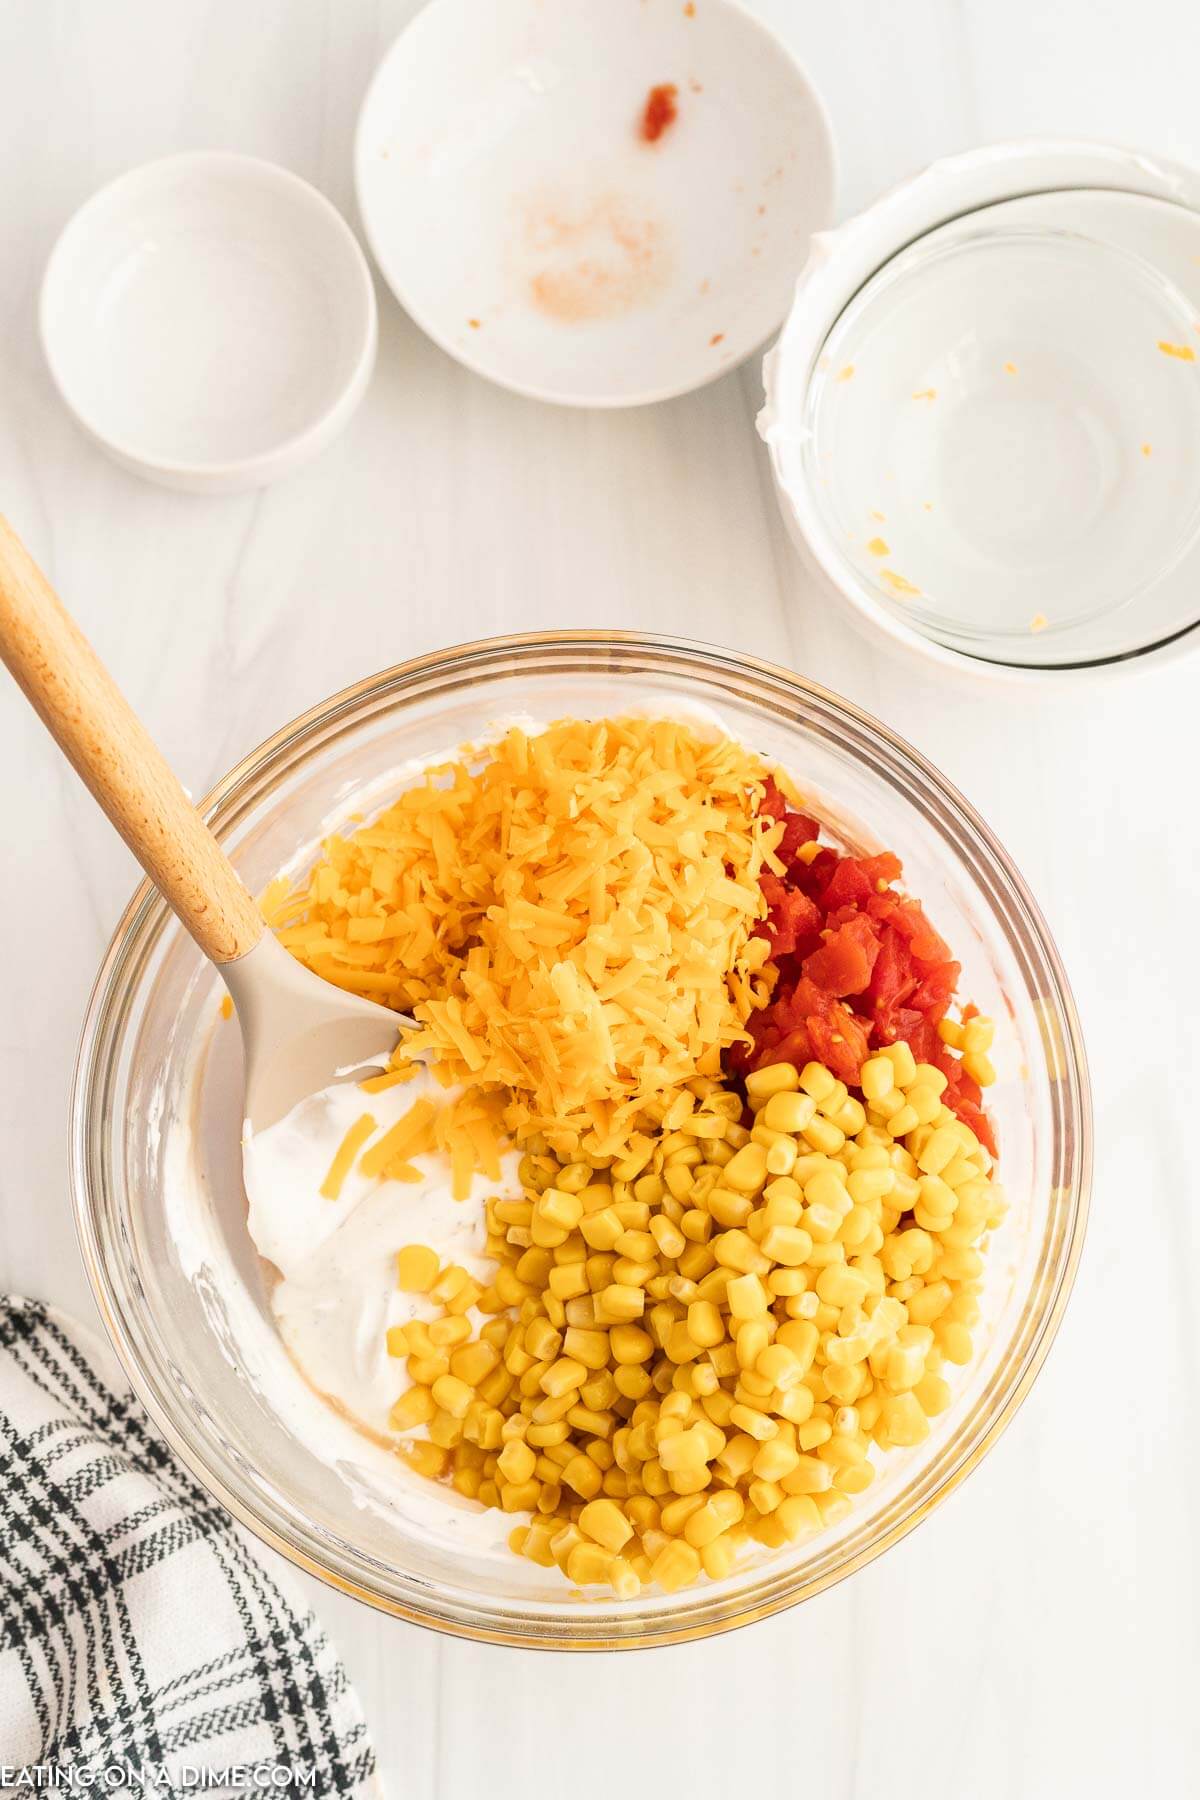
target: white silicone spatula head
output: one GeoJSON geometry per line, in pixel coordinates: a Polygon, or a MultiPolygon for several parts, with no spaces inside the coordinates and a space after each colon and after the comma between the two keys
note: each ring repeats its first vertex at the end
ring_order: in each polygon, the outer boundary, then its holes
{"type": "Polygon", "coordinates": [[[273,937],[253,899],[149,736],[11,528],[0,517],[0,656],[59,745],[153,882],[228,984],[243,1032],[246,1074],[245,1115],[253,1131],[267,1129],[307,1095],[388,1056],[408,1018],[344,992],[297,964],[273,937]]]}

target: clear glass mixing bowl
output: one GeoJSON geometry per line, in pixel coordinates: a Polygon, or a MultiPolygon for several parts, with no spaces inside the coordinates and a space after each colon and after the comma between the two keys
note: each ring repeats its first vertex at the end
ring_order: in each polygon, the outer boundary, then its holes
{"type": "Polygon", "coordinates": [[[408,1499],[363,1476],[352,1446],[362,1441],[304,1386],[273,1331],[259,1265],[245,1231],[239,1145],[239,1033],[219,1018],[220,979],[148,886],[135,895],[107,954],[87,1013],[72,1102],[72,1174],[82,1250],[103,1316],[135,1388],[167,1440],[200,1480],[247,1526],[302,1567],[383,1610],[465,1636],[531,1647],[624,1648],[686,1640],[762,1617],[818,1592],[895,1543],[967,1474],[1002,1429],[1029,1388],[1058,1325],[1081,1249],[1091,1168],[1087,1073],[1072,1000],[1046,927],[1017,872],[972,808],[916,753],[850,704],[782,670],[725,650],[628,634],[584,632],[492,639],[405,664],[347,690],[280,731],[231,772],[204,804],[205,814],[253,891],[299,857],[411,758],[478,738],[505,715],[590,716],[701,703],[717,710],[731,732],[787,767],[847,844],[891,847],[904,858],[906,879],[964,964],[962,992],[998,1020],[994,1102],[1011,1213],[992,1246],[976,1361],[958,1376],[954,1402],[919,1448],[882,1457],[878,1480],[837,1527],[778,1553],[763,1552],[725,1581],[626,1602],[572,1592],[557,1574],[479,1544],[464,1503],[429,1525],[430,1488],[408,1499]]]}

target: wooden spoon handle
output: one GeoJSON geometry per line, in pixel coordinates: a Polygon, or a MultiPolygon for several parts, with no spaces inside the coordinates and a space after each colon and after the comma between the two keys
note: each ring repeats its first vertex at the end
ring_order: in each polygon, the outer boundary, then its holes
{"type": "Polygon", "coordinates": [[[261,938],[266,928],[259,909],[138,718],[7,522],[0,516],[0,656],[58,744],[160,892],[209,958],[221,965],[245,955],[261,938]]]}

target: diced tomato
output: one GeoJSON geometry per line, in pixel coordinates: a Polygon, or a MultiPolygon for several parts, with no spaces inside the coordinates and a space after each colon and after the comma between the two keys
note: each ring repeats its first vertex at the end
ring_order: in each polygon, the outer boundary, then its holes
{"type": "Polygon", "coordinates": [[[815,902],[798,890],[788,887],[777,877],[768,872],[762,876],[761,886],[769,908],[767,921],[755,929],[770,941],[772,960],[776,961],[802,947],[806,950],[822,928],[822,916],[815,902]]]}
{"type": "Polygon", "coordinates": [[[869,994],[877,1017],[883,1016],[906,1001],[915,989],[917,982],[912,970],[912,962],[906,943],[890,925],[884,925],[879,932],[879,952],[872,970],[869,994]]]}
{"type": "Polygon", "coordinates": [[[820,896],[823,906],[830,911],[845,905],[859,905],[868,899],[875,890],[873,882],[856,859],[846,857],[838,859],[820,896]]]}
{"type": "Polygon", "coordinates": [[[869,1032],[865,1024],[854,1016],[843,1011],[807,1020],[815,1058],[841,1080],[852,1086],[857,1086],[860,1080],[862,1064],[868,1054],[869,1032]]]}
{"type": "Polygon", "coordinates": [[[819,835],[819,823],[803,813],[791,813],[786,819],[783,835],[774,853],[789,867],[795,862],[799,849],[806,844],[815,841],[819,835]]]}
{"type": "MultiPolygon", "coordinates": [[[[777,852],[784,874],[764,873],[760,882],[769,913],[754,930],[768,941],[776,983],[767,1005],[752,1015],[747,1027],[749,1041],[731,1049],[727,1064],[738,1075],[783,1059],[799,1065],[817,1059],[851,1087],[859,1084],[862,1062],[874,1048],[905,1040],[918,1061],[932,1064],[946,1076],[945,1102],[995,1155],[995,1134],[977,1085],[966,1075],[960,1058],[942,1042],[937,1029],[950,1004],[961,972],[945,942],[929,922],[920,903],[893,886],[903,873],[900,860],[889,852],[849,858],[826,846],[807,862],[797,853],[820,837],[817,820],[790,809],[778,785],[768,780],[760,809],[785,826],[777,852]]],[[[964,1007],[963,1018],[975,1016],[975,1007],[964,1007]]]]}
{"type": "Polygon", "coordinates": [[[927,971],[911,996],[911,1005],[937,1022],[944,1016],[957,985],[961,967],[957,962],[948,961],[935,965],[927,971]]]}
{"type": "Polygon", "coordinates": [[[877,891],[879,881],[890,883],[899,879],[902,873],[902,862],[892,852],[882,852],[875,855],[858,859],[860,868],[877,891]]]}
{"type": "Polygon", "coordinates": [[[786,799],[772,775],[768,776],[765,783],[763,795],[759,803],[758,812],[769,816],[780,822],[785,821],[788,815],[788,807],[786,799]]]}
{"type": "Polygon", "coordinates": [[[998,1154],[998,1144],[992,1120],[980,1105],[958,1092],[949,1103],[956,1116],[973,1131],[980,1142],[994,1158],[998,1154]]]}
{"type": "Polygon", "coordinates": [[[867,988],[880,948],[879,940],[870,919],[859,915],[841,924],[820,947],[803,960],[804,976],[837,997],[862,994],[867,988]]]}
{"type": "Polygon", "coordinates": [[[951,953],[944,941],[929,924],[919,903],[909,899],[902,899],[889,917],[894,927],[907,940],[914,959],[926,963],[945,963],[951,961],[951,953]]]}

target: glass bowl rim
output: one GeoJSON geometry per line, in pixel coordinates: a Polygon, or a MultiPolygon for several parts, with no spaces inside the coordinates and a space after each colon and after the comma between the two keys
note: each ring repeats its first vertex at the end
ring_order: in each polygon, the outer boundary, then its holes
{"type": "Polygon", "coordinates": [[[217,829],[237,823],[239,797],[268,778],[290,751],[323,744],[330,727],[356,713],[399,701],[425,678],[468,672],[513,673],[504,660],[561,654],[595,659],[590,673],[604,673],[604,657],[635,659],[640,654],[677,658],[686,674],[714,664],[757,687],[754,699],[790,694],[877,743],[897,765],[921,780],[970,838],[1030,931],[1061,1033],[1062,1085],[1073,1128],[1074,1168],[1050,1286],[1019,1366],[1009,1377],[995,1408],[927,1494],[909,1499],[892,1522],[829,1569],[806,1578],[795,1571],[767,1577],[775,1590],[757,1604],[751,1595],[682,1609],[668,1602],[658,1614],[638,1620],[636,1635],[608,1629],[584,1610],[561,1631],[543,1620],[524,1621],[514,1606],[509,1625],[471,1620],[429,1604],[410,1603],[371,1585],[361,1563],[358,1577],[321,1558],[316,1531],[275,1519],[263,1496],[248,1499],[236,1489],[229,1469],[214,1469],[203,1444],[171,1407],[160,1371],[145,1366],[123,1315],[101,1228],[109,1172],[98,1152],[103,1140],[102,1088],[124,1043],[125,1021],[141,965],[173,918],[149,881],[141,882],[117,923],[89,997],[71,1083],[69,1174],[78,1243],[99,1314],[129,1383],[153,1424],[192,1477],[259,1540],[313,1577],[383,1613],[453,1636],[518,1648],[557,1650],[643,1649],[694,1641],[768,1617],[814,1596],[864,1567],[921,1523],[970,1473],[1006,1428],[1029,1392],[1057,1333],[1075,1278],[1086,1229],[1092,1174],[1092,1114],[1089,1075],[1076,1009],[1061,959],[1040,910],[1009,856],[971,804],[921,753],[857,705],[780,665],[696,640],[630,631],[584,629],[496,635],[411,658],[350,685],[292,719],[242,758],[197,805],[203,817],[217,829]]]}

